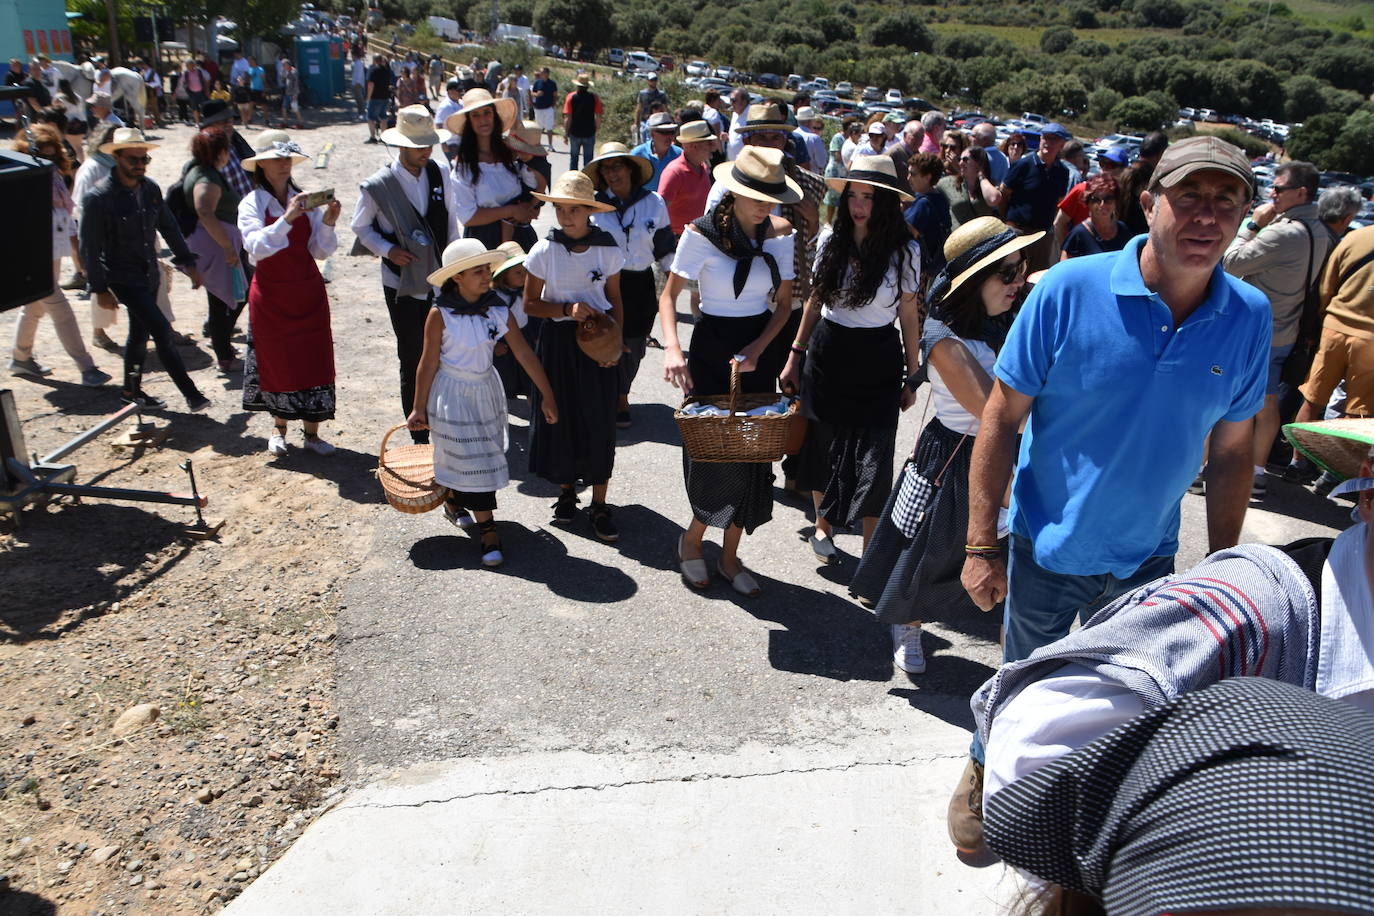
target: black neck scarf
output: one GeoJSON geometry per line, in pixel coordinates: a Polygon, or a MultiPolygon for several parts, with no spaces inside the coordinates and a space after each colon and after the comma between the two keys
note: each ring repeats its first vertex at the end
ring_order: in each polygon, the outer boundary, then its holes
{"type": "Polygon", "coordinates": [[[732,217],[729,221],[730,229],[728,235],[723,235],[717,228],[715,218],[721,204],[717,204],[716,208],[691,223],[717,250],[736,261],[733,282],[735,298],[739,298],[747,282],[754,257],[762,258],[770,272],[772,289],[776,290],[781,284],[780,271],[772,254],[763,249],[769,222],[760,223],[753,240],[749,239],[737,220],[732,217]]]}
{"type": "Polygon", "coordinates": [[[572,253],[578,248],[587,247],[618,247],[618,244],[612,235],[604,230],[592,227],[586,236],[575,239],[568,237],[561,229],[552,228],[546,238],[551,241],[562,246],[572,253]]]}
{"type": "Polygon", "coordinates": [[[626,226],[624,216],[633,205],[651,193],[644,185],[636,185],[632,189],[627,199],[622,200],[608,189],[597,192],[596,199],[614,207],[618,222],[628,241],[631,226],[626,226]]]}
{"type": "Polygon", "coordinates": [[[491,288],[474,302],[469,302],[457,291],[455,283],[455,289],[450,292],[442,292],[435,301],[435,306],[444,308],[456,315],[470,315],[485,316],[491,307],[504,307],[508,304],[491,288]]]}

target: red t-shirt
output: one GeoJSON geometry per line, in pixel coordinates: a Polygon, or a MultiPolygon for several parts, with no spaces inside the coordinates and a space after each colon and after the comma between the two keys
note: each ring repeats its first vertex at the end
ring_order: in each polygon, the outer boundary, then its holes
{"type": "Polygon", "coordinates": [[[1081,182],[1072,187],[1058,205],[1058,209],[1066,214],[1069,219],[1071,228],[1089,218],[1089,209],[1086,202],[1086,182],[1081,182]]]}
{"type": "Polygon", "coordinates": [[[705,164],[696,169],[688,163],[686,155],[681,155],[671,161],[664,169],[660,177],[658,191],[667,204],[672,232],[680,236],[686,225],[704,214],[707,200],[712,184],[712,175],[709,166],[705,164]]]}

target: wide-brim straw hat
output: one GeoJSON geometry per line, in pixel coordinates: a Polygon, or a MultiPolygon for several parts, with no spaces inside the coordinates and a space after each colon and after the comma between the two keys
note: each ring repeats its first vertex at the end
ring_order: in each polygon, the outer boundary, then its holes
{"type": "Polygon", "coordinates": [[[896,193],[903,202],[914,201],[914,195],[902,189],[898,183],[895,164],[891,157],[886,155],[861,156],[854,155],[848,174],[843,177],[833,177],[825,179],[828,187],[842,194],[848,184],[855,183],[867,185],[896,193]]]}
{"type": "Polygon", "coordinates": [[[612,141],[602,144],[596,157],[586,164],[583,171],[590,176],[596,190],[603,190],[608,186],[601,174],[601,164],[612,159],[625,159],[630,167],[638,172],[636,185],[643,185],[653,178],[653,165],[647,158],[635,154],[624,144],[612,141]]]}
{"type": "Polygon", "coordinates": [[[428,148],[447,141],[451,136],[448,130],[435,129],[432,113],[425,106],[417,104],[400,109],[397,113],[397,125],[382,132],[380,138],[384,144],[395,147],[416,148],[428,148]]]}
{"type": "Polygon", "coordinates": [[[1360,476],[1360,469],[1374,444],[1374,419],[1344,418],[1317,422],[1289,424],[1283,427],[1283,433],[1297,450],[1318,466],[1344,480],[1360,476]]]}
{"type": "Polygon", "coordinates": [[[240,164],[246,171],[254,171],[258,162],[270,159],[290,159],[292,164],[309,159],[296,142],[291,140],[286,131],[276,130],[266,130],[258,135],[254,144],[255,155],[242,160],[240,164]]]}
{"type": "Polygon", "coordinates": [[[737,159],[719,164],[712,170],[713,179],[737,195],[752,199],[782,204],[792,204],[802,200],[803,193],[799,185],[785,174],[783,164],[784,156],[783,151],[766,147],[745,146],[737,159]]]}
{"type": "Polygon", "coordinates": [[[555,204],[587,207],[598,212],[609,212],[615,209],[612,205],[595,199],[595,186],[591,177],[581,171],[569,171],[559,176],[547,193],[531,192],[536,199],[555,204]]]}
{"type": "Polygon", "coordinates": [[[508,127],[517,123],[518,107],[516,100],[508,97],[496,98],[485,88],[473,88],[464,93],[461,99],[462,109],[449,116],[445,121],[444,127],[455,135],[461,135],[465,126],[467,115],[472,111],[489,106],[495,106],[497,115],[503,127],[508,127]]]}
{"type": "Polygon", "coordinates": [[[573,85],[584,88],[591,88],[593,84],[589,75],[585,72],[578,72],[573,80],[573,85]]]}
{"type": "Polygon", "coordinates": [[[442,254],[441,262],[442,266],[427,276],[427,280],[430,285],[437,287],[460,272],[485,264],[495,268],[507,259],[507,253],[496,249],[487,249],[479,239],[462,238],[449,243],[442,254]]]}
{"type": "Polygon", "coordinates": [[[109,155],[121,149],[132,148],[157,149],[160,145],[143,140],[140,131],[134,128],[117,128],[110,142],[103,144],[99,147],[99,152],[109,155]]]}
{"type": "Polygon", "coordinates": [[[493,270],[493,278],[498,277],[507,270],[523,265],[527,259],[527,254],[520,244],[514,240],[500,243],[493,251],[502,252],[507,259],[493,270]]]}
{"type": "Polygon", "coordinates": [[[751,104],[747,110],[745,122],[736,129],[736,133],[744,133],[756,131],[773,131],[790,133],[793,128],[787,121],[780,107],[774,103],[751,104]]]}
{"type": "Polygon", "coordinates": [[[946,271],[950,276],[948,288],[943,291],[941,298],[955,292],[962,284],[976,275],[984,268],[999,261],[1008,255],[1034,244],[1047,234],[1043,231],[1019,235],[998,218],[985,215],[966,222],[953,232],[946,241],[943,249],[946,259],[946,271]]]}
{"type": "Polygon", "coordinates": [[[508,145],[511,149],[531,155],[540,156],[547,156],[549,152],[540,141],[543,131],[539,123],[526,121],[510,129],[505,138],[508,145]]]}
{"type": "Polygon", "coordinates": [[[703,119],[694,119],[678,126],[676,138],[679,143],[716,140],[716,136],[709,123],[703,119]]]}

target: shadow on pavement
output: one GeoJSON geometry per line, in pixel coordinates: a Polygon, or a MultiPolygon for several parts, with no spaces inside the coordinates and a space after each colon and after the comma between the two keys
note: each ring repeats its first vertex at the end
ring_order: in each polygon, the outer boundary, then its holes
{"type": "Polygon", "coordinates": [[[340,447],[330,456],[318,456],[301,447],[300,440],[291,441],[291,452],[286,456],[273,460],[270,466],[291,472],[306,474],[335,483],[342,498],[361,504],[379,504],[386,501],[375,474],[378,458],[374,455],[340,447]]]}
{"type": "Polygon", "coordinates": [[[675,407],[659,403],[632,403],[631,408],[632,425],[627,429],[617,429],[617,447],[621,448],[647,442],[681,446],[681,436],[674,417],[675,407]]]}
{"type": "Polygon", "coordinates": [[[58,911],[56,904],[48,899],[26,891],[16,891],[0,890],[0,912],[7,916],[55,916],[58,911]]]}

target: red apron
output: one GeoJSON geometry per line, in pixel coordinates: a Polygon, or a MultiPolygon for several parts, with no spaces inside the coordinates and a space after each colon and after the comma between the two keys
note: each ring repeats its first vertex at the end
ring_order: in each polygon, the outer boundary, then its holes
{"type": "Polygon", "coordinates": [[[302,214],[290,228],[287,248],[258,261],[248,296],[250,325],[261,389],[273,393],[302,391],[335,383],[335,374],[329,304],[326,288],[309,248],[311,224],[308,214],[302,214]]]}

